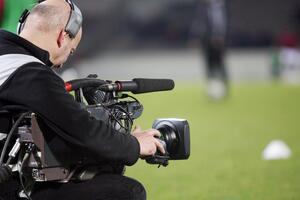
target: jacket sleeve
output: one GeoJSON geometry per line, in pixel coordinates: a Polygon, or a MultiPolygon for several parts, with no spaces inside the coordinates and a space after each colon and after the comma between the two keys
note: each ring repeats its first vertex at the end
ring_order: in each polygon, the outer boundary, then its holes
{"type": "Polygon", "coordinates": [[[117,132],[104,121],[97,120],[93,117],[76,102],[73,97],[65,89],[63,80],[59,77],[49,68],[40,64],[34,63],[21,66],[7,81],[4,85],[4,89],[6,98],[14,103],[24,105],[30,108],[34,112],[39,114],[48,120],[62,130],[59,134],[63,139],[71,143],[79,146],[90,151],[96,155],[101,159],[120,162],[126,165],[133,165],[139,158],[140,147],[138,141],[134,136],[117,132]]]}

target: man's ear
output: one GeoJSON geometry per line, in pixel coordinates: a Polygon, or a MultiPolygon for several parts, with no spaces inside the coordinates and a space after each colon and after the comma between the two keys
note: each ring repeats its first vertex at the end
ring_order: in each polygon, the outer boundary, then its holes
{"type": "Polygon", "coordinates": [[[64,41],[65,37],[64,38],[65,34],[65,31],[63,30],[62,29],[59,33],[58,37],[57,38],[57,46],[60,48],[62,45],[64,41]]]}

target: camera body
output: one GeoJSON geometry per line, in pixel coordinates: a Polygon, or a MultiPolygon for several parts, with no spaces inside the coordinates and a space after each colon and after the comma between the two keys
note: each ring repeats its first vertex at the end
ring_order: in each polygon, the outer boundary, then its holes
{"type": "MultiPolygon", "coordinates": [[[[38,115],[32,114],[30,117],[30,125],[23,126],[18,128],[18,133],[19,137],[15,144],[20,149],[18,163],[22,163],[20,170],[22,174],[32,178],[36,181],[42,182],[49,181],[67,182],[72,179],[81,180],[91,179],[97,172],[97,163],[91,164],[80,158],[73,163],[66,165],[56,159],[56,155],[51,150],[46,141],[42,130],[38,122],[38,115]]],[[[135,98],[122,91],[111,90],[110,87],[100,87],[104,85],[112,83],[111,81],[105,81],[92,77],[85,79],[77,79],[81,83],[72,89],[74,92],[74,97],[79,104],[80,102],[90,115],[99,120],[105,121],[118,132],[126,134],[131,134],[132,126],[134,120],[141,116],[143,109],[142,104],[135,98]]],[[[158,139],[164,146],[166,153],[163,155],[158,152],[154,155],[145,158],[147,163],[167,166],[169,160],[177,160],[188,159],[190,154],[190,140],[189,125],[186,119],[165,118],[155,120],[153,124],[153,128],[159,130],[162,136],[158,139]]],[[[123,173],[125,167],[120,164],[118,173],[123,173]]],[[[128,81],[125,83],[130,86],[129,88],[137,88],[128,81]]],[[[76,79],[65,84],[76,83],[76,79]]],[[[144,86],[147,93],[150,89],[144,86]]],[[[11,168],[14,167],[12,163],[11,168]]]]}

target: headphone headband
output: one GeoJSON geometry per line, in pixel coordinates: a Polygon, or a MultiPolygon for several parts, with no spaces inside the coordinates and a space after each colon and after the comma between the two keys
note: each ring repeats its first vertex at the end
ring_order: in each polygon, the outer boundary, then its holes
{"type": "Polygon", "coordinates": [[[65,0],[70,6],[71,10],[68,21],[66,26],[65,31],[69,34],[70,38],[75,38],[80,29],[82,25],[82,21],[83,19],[82,14],[79,8],[74,4],[72,0],[65,0]]]}
{"type": "MultiPolygon", "coordinates": [[[[70,38],[75,38],[80,29],[81,28],[83,19],[82,14],[79,8],[74,4],[72,0],[64,0],[67,2],[71,9],[68,21],[65,28],[65,31],[69,34],[70,38]]],[[[23,29],[27,18],[30,13],[30,11],[26,9],[25,9],[19,19],[19,21],[17,29],[17,33],[20,34],[22,30],[23,29]]],[[[45,1],[46,0],[39,0],[38,3],[45,1]]]]}

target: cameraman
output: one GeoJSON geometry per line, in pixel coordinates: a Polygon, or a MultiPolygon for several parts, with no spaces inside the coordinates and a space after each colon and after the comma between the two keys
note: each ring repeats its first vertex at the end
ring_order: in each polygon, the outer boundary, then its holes
{"type": "MultiPolygon", "coordinates": [[[[25,20],[19,36],[0,29],[0,108],[10,105],[20,105],[39,115],[39,123],[44,133],[47,143],[58,159],[67,163],[77,159],[83,156],[105,167],[109,163],[117,163],[123,165],[134,165],[140,157],[152,155],[158,150],[164,153],[163,146],[153,137],[161,135],[158,131],[153,129],[146,131],[136,129],[131,136],[117,132],[104,121],[97,120],[81,107],[65,89],[64,81],[51,69],[59,68],[76,49],[82,34],[81,23],[75,31],[71,17],[72,13],[80,17],[81,13],[73,3],[67,0],[47,0],[35,5],[25,20]]],[[[66,199],[79,200],[89,199],[93,200],[100,199],[146,199],[146,192],[142,185],[137,181],[105,168],[89,181],[61,183],[37,183],[33,190],[32,199],[66,199]]]]}

